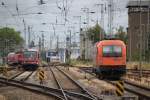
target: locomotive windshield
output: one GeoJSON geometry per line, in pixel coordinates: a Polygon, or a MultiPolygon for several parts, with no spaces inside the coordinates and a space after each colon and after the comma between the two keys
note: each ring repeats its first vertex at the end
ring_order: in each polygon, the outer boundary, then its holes
{"type": "Polygon", "coordinates": [[[48,52],[48,56],[57,56],[57,52],[48,52]]]}
{"type": "Polygon", "coordinates": [[[113,45],[109,46],[103,46],[103,57],[121,57],[122,55],[122,50],[121,46],[116,46],[113,45]]]}
{"type": "Polygon", "coordinates": [[[29,57],[34,58],[36,57],[36,52],[34,51],[25,51],[24,54],[25,59],[26,58],[31,58],[29,57]]]}

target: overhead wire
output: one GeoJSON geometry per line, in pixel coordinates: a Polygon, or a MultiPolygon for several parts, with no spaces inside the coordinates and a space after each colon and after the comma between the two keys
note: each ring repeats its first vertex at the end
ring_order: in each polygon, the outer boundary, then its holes
{"type": "MultiPolygon", "coordinates": [[[[4,3],[5,2],[1,0],[1,1],[3,5],[2,5],[6,10],[9,14],[10,15],[11,15],[14,20],[16,24],[14,24],[18,27],[20,27],[20,26],[16,19],[13,15],[13,14],[8,8],[6,5],[6,3],[4,3]]],[[[6,0],[4,1],[6,2],[6,0]]]]}

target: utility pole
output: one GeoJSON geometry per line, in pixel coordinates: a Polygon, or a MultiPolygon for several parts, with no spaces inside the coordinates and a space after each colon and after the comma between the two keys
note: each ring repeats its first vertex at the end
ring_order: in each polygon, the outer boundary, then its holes
{"type": "Polygon", "coordinates": [[[108,32],[111,36],[112,34],[113,30],[112,32],[113,20],[113,9],[114,11],[113,4],[113,0],[109,0],[108,7],[108,32]]]}
{"type": "Polygon", "coordinates": [[[52,49],[52,36],[50,34],[50,49],[52,49]]]}
{"type": "MultiPolygon", "coordinates": [[[[147,29],[147,33],[146,37],[149,38],[150,34],[150,2],[149,0],[148,7],[148,14],[147,19],[148,17],[147,21],[148,19],[147,29]]],[[[148,47],[149,47],[148,44],[148,38],[147,41],[147,50],[149,50],[148,47]]]]}
{"type": "Polygon", "coordinates": [[[71,57],[71,30],[68,32],[70,32],[70,36],[68,37],[70,37],[69,46],[69,53],[71,57]]]}
{"type": "Polygon", "coordinates": [[[32,27],[28,26],[28,48],[30,46],[31,38],[31,28],[32,27]]]}
{"type": "Polygon", "coordinates": [[[102,34],[104,27],[104,4],[101,4],[101,29],[100,36],[100,40],[102,40],[103,36],[103,32],[102,34]]]}
{"type": "MultiPolygon", "coordinates": [[[[97,12],[97,22],[101,27],[103,30],[104,26],[104,4],[103,4],[97,3],[99,4],[94,4],[98,7],[96,8],[99,9],[100,6],[101,12],[100,10],[101,15],[101,19],[99,23],[99,17],[98,19],[99,15],[98,13],[99,11],[98,9],[97,12]]],[[[102,29],[99,34],[100,34],[99,37],[101,41],[102,38],[102,29]]]]}
{"type": "Polygon", "coordinates": [[[79,19],[79,33],[81,33],[81,16],[75,16],[73,17],[78,17],[79,19]]]}
{"type": "Polygon", "coordinates": [[[98,3],[96,4],[94,5],[96,5],[98,10],[97,11],[97,22],[99,25],[100,23],[103,28],[103,22],[104,24],[103,20],[104,22],[103,18],[104,20],[104,4],[98,3]],[[99,23],[99,17],[98,19],[99,15],[98,13],[99,11],[99,7],[101,9],[100,14],[101,12],[101,19],[99,23]]]}
{"type": "Polygon", "coordinates": [[[81,10],[84,10],[82,11],[86,13],[86,22],[88,28],[89,26],[89,15],[90,11],[89,13],[89,8],[81,8],[81,10]]]}
{"type": "MultiPolygon", "coordinates": [[[[90,12],[89,8],[81,8],[81,10],[84,10],[82,11],[86,13],[87,23],[87,30],[89,26],[89,14],[92,13],[96,13],[94,12],[90,12]]],[[[85,57],[85,58],[89,59],[88,58],[89,53],[88,55],[89,48],[89,44],[88,46],[89,40],[89,38],[88,40],[86,33],[85,35],[86,39],[85,37],[86,42],[85,40],[86,44],[86,49],[84,50],[88,51],[84,54],[86,54],[85,57]]]]}
{"type": "Polygon", "coordinates": [[[129,52],[129,61],[131,61],[132,57],[131,51],[132,49],[132,36],[131,31],[132,33],[132,26],[129,31],[129,40],[130,44],[128,45],[130,45],[129,49],[130,47],[129,52]]]}
{"type": "Polygon", "coordinates": [[[26,47],[26,24],[24,19],[23,20],[24,30],[24,34],[25,44],[26,47]]]}
{"type": "Polygon", "coordinates": [[[56,50],[58,53],[59,45],[59,37],[57,35],[57,39],[56,50]]]}
{"type": "Polygon", "coordinates": [[[44,38],[44,34],[42,32],[42,52],[44,49],[44,41],[45,43],[44,38]]]}
{"type": "Polygon", "coordinates": [[[68,36],[67,34],[66,41],[66,55],[67,63],[70,63],[71,51],[71,30],[68,30],[69,34],[68,36]]]}
{"type": "Polygon", "coordinates": [[[140,75],[141,78],[142,76],[142,39],[143,41],[142,37],[143,39],[142,32],[142,24],[141,26],[142,22],[142,13],[141,4],[141,0],[140,1],[140,8],[139,6],[140,10],[140,57],[139,61],[140,59],[139,63],[140,75]]]}
{"type": "Polygon", "coordinates": [[[39,3],[41,5],[46,3],[42,0],[40,0],[39,3]]]}
{"type": "Polygon", "coordinates": [[[39,51],[41,54],[41,37],[39,37],[39,51]]]}

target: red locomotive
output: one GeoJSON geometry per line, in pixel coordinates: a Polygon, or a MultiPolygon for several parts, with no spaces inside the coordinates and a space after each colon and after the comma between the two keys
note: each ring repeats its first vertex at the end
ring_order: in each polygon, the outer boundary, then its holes
{"type": "Polygon", "coordinates": [[[21,65],[23,62],[23,53],[21,52],[17,52],[15,55],[17,59],[17,60],[18,63],[16,63],[21,65]]]}
{"type": "Polygon", "coordinates": [[[14,53],[16,52],[12,52],[8,54],[7,59],[7,63],[10,65],[19,65],[20,64],[21,65],[23,61],[23,56],[22,52],[18,52],[14,53]]]}
{"type": "Polygon", "coordinates": [[[7,64],[12,65],[16,64],[17,62],[15,55],[15,54],[16,53],[12,52],[8,54],[7,59],[7,64]]]}
{"type": "Polygon", "coordinates": [[[126,46],[123,41],[119,40],[102,40],[104,41],[97,42],[95,46],[94,55],[95,53],[94,58],[94,62],[96,63],[94,63],[96,67],[94,71],[95,71],[95,73],[101,77],[115,77],[119,78],[125,74],[126,70],[126,46]]]}
{"type": "Polygon", "coordinates": [[[39,55],[39,51],[35,49],[30,49],[23,51],[23,67],[26,69],[35,69],[39,66],[40,60],[39,55]]]}

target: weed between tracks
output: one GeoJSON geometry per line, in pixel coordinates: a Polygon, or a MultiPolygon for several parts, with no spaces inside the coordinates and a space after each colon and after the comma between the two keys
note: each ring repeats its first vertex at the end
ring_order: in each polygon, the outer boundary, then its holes
{"type": "Polygon", "coordinates": [[[92,62],[93,61],[85,60],[71,60],[70,65],[77,66],[85,67],[85,66],[89,67],[87,66],[91,67],[93,65],[92,62]]]}
{"type": "Polygon", "coordinates": [[[108,84],[108,83],[95,78],[96,77],[94,77],[87,73],[86,74],[79,69],[77,68],[69,68],[69,72],[66,68],[65,72],[66,72],[73,77],[73,78],[77,80],[86,87],[89,91],[90,92],[98,96],[105,95],[105,94],[108,95],[114,95],[115,87],[110,84],[108,84]]]}
{"type": "MultiPolygon", "coordinates": [[[[134,68],[138,68],[139,64],[139,62],[127,62],[127,68],[130,69],[134,68]]],[[[142,69],[150,69],[150,62],[142,62],[142,69]]]]}

